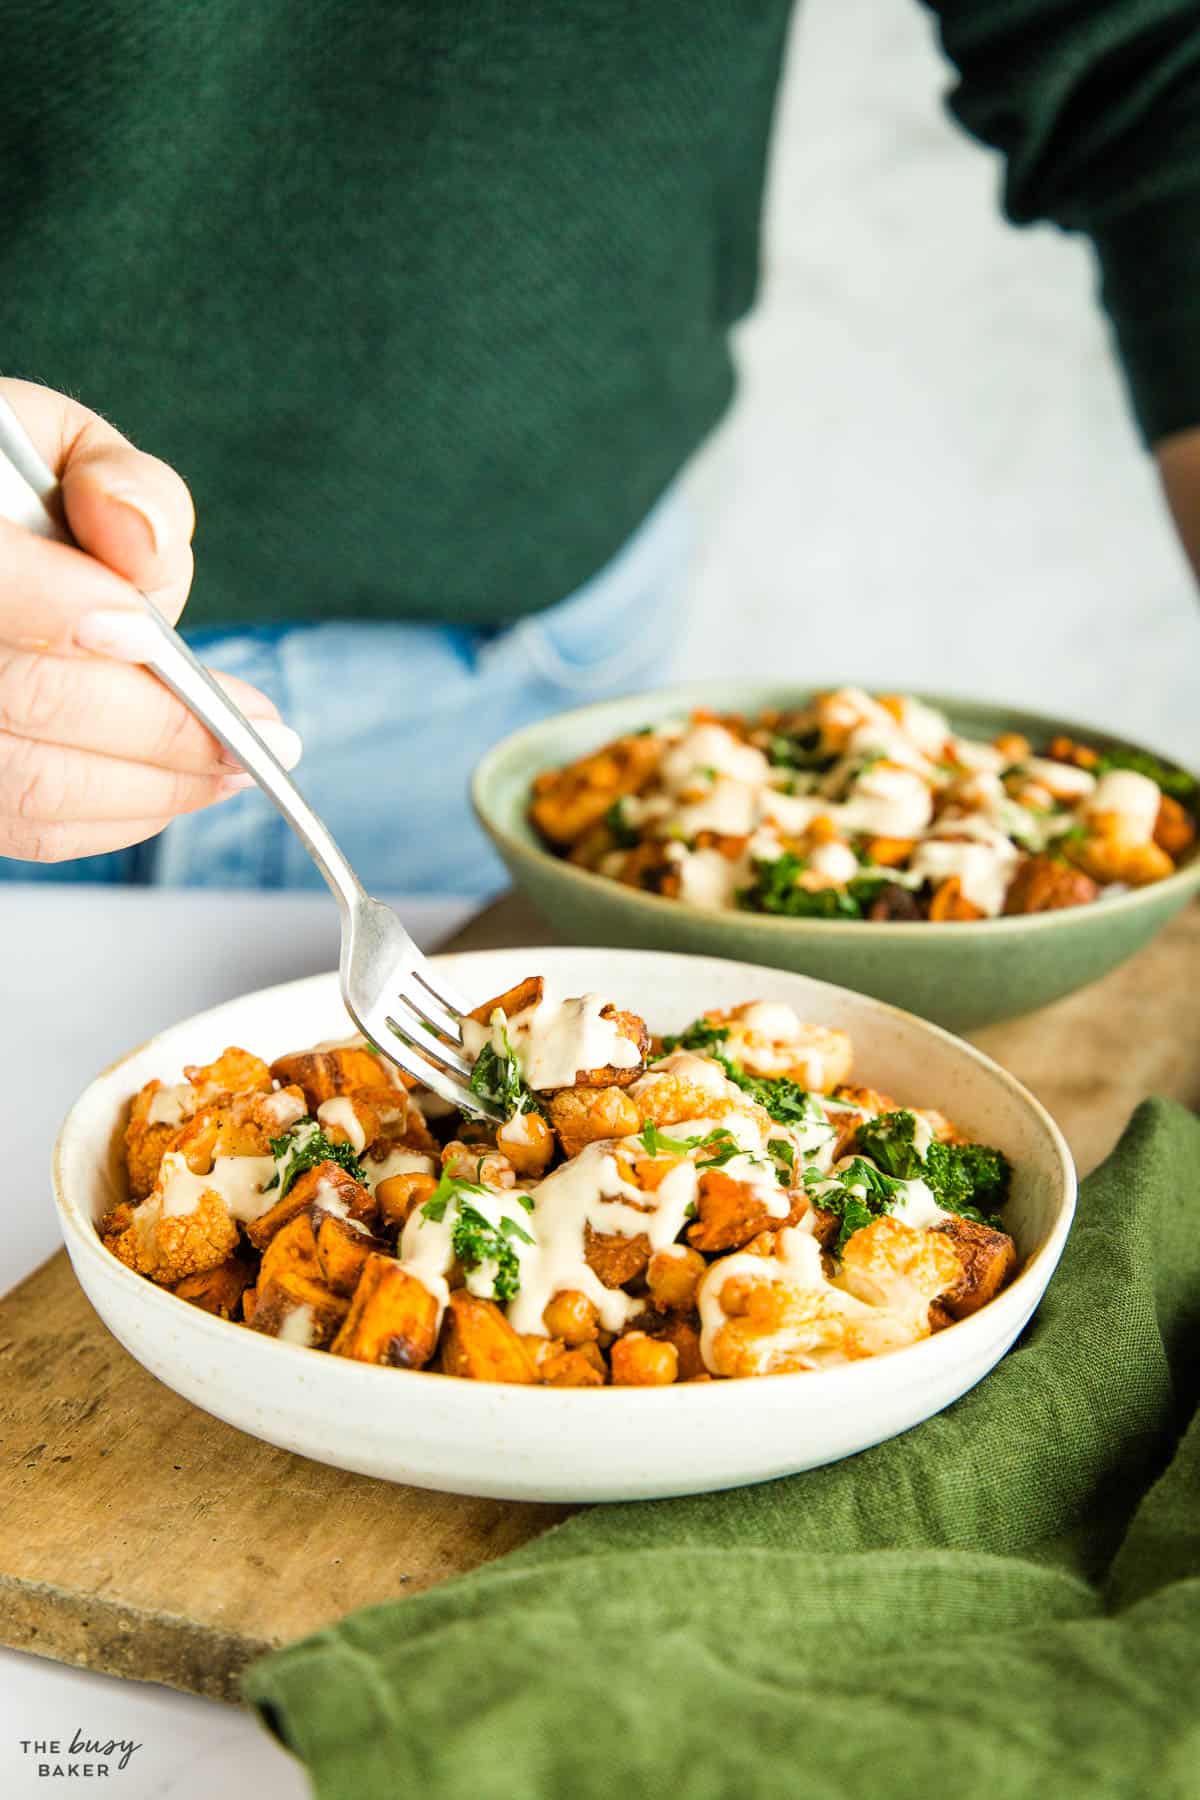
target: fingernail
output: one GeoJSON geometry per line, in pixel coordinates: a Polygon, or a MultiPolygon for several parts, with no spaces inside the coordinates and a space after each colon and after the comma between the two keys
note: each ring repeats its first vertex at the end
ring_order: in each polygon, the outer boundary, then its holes
{"type": "Polygon", "coordinates": [[[148,536],[152,553],[158,555],[164,549],[169,533],[169,527],[165,516],[154,503],[132,488],[115,485],[106,490],[106,499],[129,510],[135,514],[148,536]]]}
{"type": "Polygon", "coordinates": [[[219,799],[245,790],[256,785],[254,777],[244,771],[222,778],[217,791],[219,799]]]}
{"type": "MultiPolygon", "coordinates": [[[[290,770],[295,767],[302,755],[302,740],[294,730],[279,720],[250,718],[248,722],[285,769],[290,770]]],[[[239,759],[227,751],[222,751],[222,761],[240,769],[239,759]]]]}
{"type": "Polygon", "coordinates": [[[133,662],[143,662],[151,659],[162,643],[161,633],[152,620],[141,612],[130,609],[99,612],[85,616],[76,627],[75,641],[78,646],[95,653],[133,662]]]}

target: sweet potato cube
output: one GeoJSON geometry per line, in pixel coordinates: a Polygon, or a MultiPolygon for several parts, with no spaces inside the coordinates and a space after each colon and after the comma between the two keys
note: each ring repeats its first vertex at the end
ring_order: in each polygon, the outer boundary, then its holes
{"type": "Polygon", "coordinates": [[[357,1286],[368,1254],[381,1248],[371,1234],[351,1221],[329,1214],[317,1213],[316,1247],[324,1279],[332,1291],[351,1297],[357,1286]]]}
{"type": "Polygon", "coordinates": [[[256,1248],[263,1250],[282,1227],[301,1214],[315,1208],[355,1218],[369,1227],[376,1223],[377,1209],[374,1197],[339,1164],[326,1160],[300,1176],[282,1199],[246,1227],[247,1236],[256,1248]]]}
{"type": "Polygon", "coordinates": [[[540,1003],[544,990],[544,977],[532,976],[523,980],[510,989],[475,1008],[469,1016],[474,1020],[485,1025],[489,1024],[493,1013],[497,1010],[503,1011],[507,1018],[511,1019],[517,1014],[540,1003]]]}
{"type": "Polygon", "coordinates": [[[415,1369],[423,1367],[432,1357],[437,1343],[439,1305],[436,1296],[395,1259],[375,1251],[368,1254],[344,1323],[331,1347],[333,1354],[370,1363],[415,1369]]]}
{"type": "Polygon", "coordinates": [[[297,1084],[303,1091],[310,1111],[314,1114],[324,1101],[360,1088],[392,1088],[394,1084],[389,1066],[364,1047],[347,1046],[325,1051],[302,1051],[279,1058],[271,1065],[270,1074],[283,1085],[297,1084]]]}
{"type": "Polygon", "coordinates": [[[250,1321],[251,1328],[264,1334],[319,1349],[328,1347],[344,1321],[349,1305],[347,1299],[332,1292],[325,1284],[291,1268],[284,1268],[272,1278],[265,1279],[260,1275],[250,1321]]]}
{"type": "Polygon", "coordinates": [[[273,1236],[263,1254],[259,1275],[259,1284],[264,1287],[274,1278],[286,1272],[293,1273],[318,1282],[323,1279],[313,1222],[305,1211],[296,1215],[273,1236]]]}
{"type": "Polygon", "coordinates": [[[244,1293],[255,1280],[251,1265],[243,1258],[236,1255],[212,1269],[187,1276],[171,1290],[179,1297],[219,1317],[232,1320],[240,1310],[244,1293]]]}
{"type": "Polygon", "coordinates": [[[651,1249],[649,1238],[643,1232],[629,1238],[619,1234],[603,1234],[595,1232],[589,1223],[585,1227],[585,1259],[595,1275],[608,1288],[621,1288],[644,1272],[650,1259],[651,1249]]]}
{"type": "Polygon", "coordinates": [[[565,847],[602,822],[614,800],[640,790],[652,777],[663,754],[664,741],[655,734],[621,737],[565,767],[542,772],[534,779],[530,816],[537,830],[554,846],[565,847]]]}
{"type": "Polygon", "coordinates": [[[996,1296],[1016,1272],[1018,1260],[1015,1244],[1009,1235],[978,1222],[954,1216],[936,1228],[937,1234],[948,1240],[963,1264],[963,1275],[955,1285],[939,1295],[930,1307],[930,1323],[936,1328],[974,1313],[996,1296]]]}
{"type": "Polygon", "coordinates": [[[706,1172],[700,1177],[697,1202],[698,1217],[688,1230],[688,1242],[696,1249],[707,1253],[722,1252],[740,1248],[764,1228],[784,1223],[769,1212],[753,1187],[714,1169],[706,1172]]]}
{"type": "Polygon", "coordinates": [[[507,1383],[530,1384],[539,1379],[533,1358],[499,1306],[491,1300],[474,1296],[464,1288],[451,1293],[443,1336],[442,1364],[445,1374],[472,1379],[507,1383]]]}

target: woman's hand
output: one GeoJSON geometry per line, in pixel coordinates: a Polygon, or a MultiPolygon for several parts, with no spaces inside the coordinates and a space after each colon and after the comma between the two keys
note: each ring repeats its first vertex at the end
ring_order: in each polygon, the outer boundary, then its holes
{"type": "MultiPolygon", "coordinates": [[[[60,393],[6,379],[0,388],[61,483],[66,515],[79,550],[34,535],[0,518],[0,855],[49,862],[118,849],[156,834],[176,815],[202,808],[252,783],[215,740],[156,678],[137,664],[155,638],[136,589],[143,589],[172,622],[184,607],[192,575],[193,508],[186,485],[168,465],[138,451],[102,419],[60,393]]],[[[265,695],[230,677],[218,677],[286,766],[294,766],[301,746],[265,695]]]]}

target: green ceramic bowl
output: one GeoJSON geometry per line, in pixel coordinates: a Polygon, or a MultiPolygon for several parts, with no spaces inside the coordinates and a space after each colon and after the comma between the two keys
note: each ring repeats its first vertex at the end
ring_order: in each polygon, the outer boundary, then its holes
{"type": "MultiPolygon", "coordinates": [[[[646,693],[564,712],[512,734],[483,756],[471,783],[475,809],[517,884],[570,942],[697,952],[799,971],[882,999],[954,1030],[968,1029],[1031,1011],[1090,983],[1136,952],[1200,890],[1200,852],[1163,882],[1077,909],[967,923],[888,923],[792,919],[734,911],[713,911],[632,889],[564,862],[544,849],[525,816],[533,776],[568,762],[626,731],[686,714],[696,706],[745,713],[805,703],[812,692],[794,686],[710,681],[646,693]]],[[[989,739],[1003,729],[1021,732],[1037,745],[1061,732],[1101,748],[1145,748],[1082,724],[990,703],[969,702],[933,694],[923,696],[965,734],[989,739]]]]}

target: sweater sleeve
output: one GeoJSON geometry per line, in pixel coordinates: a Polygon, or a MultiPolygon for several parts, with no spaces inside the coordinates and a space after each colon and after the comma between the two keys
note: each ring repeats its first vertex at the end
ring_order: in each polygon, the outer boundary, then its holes
{"type": "Polygon", "coordinates": [[[1098,257],[1102,300],[1111,319],[1139,427],[1148,443],[1200,423],[1200,3],[1196,0],[926,0],[939,19],[942,44],[961,76],[949,99],[952,112],[973,135],[1004,153],[1004,209],[1015,224],[1044,220],[1090,235],[1098,257]]]}

